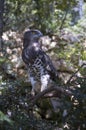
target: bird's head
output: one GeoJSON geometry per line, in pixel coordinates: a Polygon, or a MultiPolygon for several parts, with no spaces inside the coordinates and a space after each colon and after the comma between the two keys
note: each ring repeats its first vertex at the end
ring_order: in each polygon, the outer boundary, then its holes
{"type": "Polygon", "coordinates": [[[38,30],[32,30],[34,29],[25,31],[24,36],[23,45],[25,48],[35,43],[37,43],[37,45],[40,38],[41,37],[44,35],[38,30]]]}

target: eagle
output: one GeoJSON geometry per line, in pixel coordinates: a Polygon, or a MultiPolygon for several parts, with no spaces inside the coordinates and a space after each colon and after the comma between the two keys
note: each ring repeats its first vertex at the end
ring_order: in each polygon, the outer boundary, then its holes
{"type": "Polygon", "coordinates": [[[22,58],[27,67],[28,71],[28,75],[29,75],[32,87],[32,92],[31,90],[32,95],[36,94],[36,92],[39,92],[44,90],[48,88],[55,80],[57,76],[57,71],[53,64],[51,59],[50,58],[46,53],[46,52],[43,51],[42,46],[40,40],[41,37],[43,37],[43,35],[40,31],[35,29],[33,29],[25,31],[23,38],[23,43],[22,58]]]}

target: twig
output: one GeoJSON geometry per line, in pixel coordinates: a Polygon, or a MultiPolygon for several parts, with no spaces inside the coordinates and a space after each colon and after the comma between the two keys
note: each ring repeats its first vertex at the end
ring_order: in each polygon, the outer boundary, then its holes
{"type": "Polygon", "coordinates": [[[69,2],[65,12],[61,25],[59,29],[61,30],[62,29],[67,16],[70,6],[70,0],[69,2]]]}
{"type": "Polygon", "coordinates": [[[86,64],[82,64],[78,69],[79,70],[77,70],[73,73],[69,79],[66,84],[69,84],[71,80],[76,74],[77,73],[78,73],[81,68],[86,65],[86,64]]]}

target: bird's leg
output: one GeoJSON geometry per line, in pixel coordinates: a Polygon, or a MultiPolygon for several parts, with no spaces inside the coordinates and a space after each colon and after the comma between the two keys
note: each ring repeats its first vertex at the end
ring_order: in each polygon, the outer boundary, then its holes
{"type": "Polygon", "coordinates": [[[47,89],[49,81],[50,81],[50,76],[47,74],[43,75],[41,77],[41,92],[46,89],[47,89]]]}
{"type": "Polygon", "coordinates": [[[35,95],[35,90],[36,80],[32,77],[30,77],[31,84],[32,86],[31,95],[35,96],[33,95],[35,95]]]}

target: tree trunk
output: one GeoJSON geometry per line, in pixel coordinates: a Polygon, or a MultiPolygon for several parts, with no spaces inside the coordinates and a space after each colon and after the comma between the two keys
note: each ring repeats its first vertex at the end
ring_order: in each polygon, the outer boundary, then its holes
{"type": "Polygon", "coordinates": [[[78,0],[78,1],[74,7],[73,8],[71,14],[72,12],[72,17],[71,24],[72,26],[78,22],[78,20],[82,18],[83,14],[83,9],[82,11],[83,4],[83,0],[78,0]]]}
{"type": "Polygon", "coordinates": [[[5,0],[0,0],[0,51],[4,50],[3,49],[3,41],[2,37],[3,31],[3,18],[4,8],[4,4],[5,0]]]}

